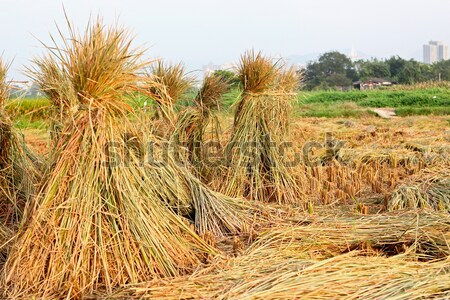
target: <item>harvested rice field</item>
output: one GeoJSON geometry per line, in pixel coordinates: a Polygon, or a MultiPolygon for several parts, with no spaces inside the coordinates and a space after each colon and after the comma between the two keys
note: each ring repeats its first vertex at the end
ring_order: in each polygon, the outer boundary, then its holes
{"type": "Polygon", "coordinates": [[[214,74],[204,78],[199,88],[193,88],[194,81],[183,65],[144,59],[144,50],[132,47],[132,35],[124,28],[104,25],[101,19],[93,19],[84,30],[69,26],[69,36],[56,36],[44,55],[35,59],[27,72],[46,96],[50,108],[41,121],[48,125],[40,128],[17,127],[16,116],[5,108],[9,100],[8,63],[0,60],[0,299],[450,299],[450,124],[448,116],[418,116],[382,118],[370,114],[362,118],[311,118],[296,114],[303,74],[255,50],[245,51],[235,64],[240,87],[234,87],[232,107],[224,108],[224,95],[230,95],[230,83],[214,74]],[[188,105],[177,105],[191,96],[188,105]]]}

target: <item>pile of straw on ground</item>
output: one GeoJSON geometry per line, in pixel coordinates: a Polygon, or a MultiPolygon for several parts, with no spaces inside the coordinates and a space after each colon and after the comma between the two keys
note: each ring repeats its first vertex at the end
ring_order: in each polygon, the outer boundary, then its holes
{"type": "Polygon", "coordinates": [[[417,209],[419,208],[432,209],[437,211],[450,212],[450,171],[445,169],[441,169],[438,171],[430,171],[429,169],[425,169],[424,171],[409,179],[396,187],[387,202],[387,208],[389,211],[409,209],[417,209]]]}
{"type": "Polygon", "coordinates": [[[242,56],[239,68],[239,75],[244,90],[235,106],[235,114],[232,134],[226,150],[229,170],[226,176],[222,191],[230,196],[243,196],[253,199],[283,203],[299,203],[301,197],[297,183],[286,164],[288,155],[280,153],[280,145],[284,142],[288,132],[290,105],[296,95],[295,91],[300,82],[298,74],[292,69],[285,69],[279,62],[275,62],[259,53],[251,51],[242,56]]]}
{"type": "Polygon", "coordinates": [[[362,250],[369,251],[373,254],[392,255],[400,253],[408,253],[409,257],[430,260],[450,256],[450,247],[448,243],[450,239],[450,217],[446,214],[440,214],[429,212],[412,211],[412,212],[378,214],[374,215],[358,216],[313,217],[300,219],[284,217],[262,232],[260,237],[253,246],[260,244],[268,245],[273,242],[276,248],[281,244],[290,245],[292,250],[312,258],[327,258],[354,250],[362,250]]]}
{"type": "Polygon", "coordinates": [[[297,258],[297,252],[287,247],[280,247],[275,251],[267,252],[260,249],[253,249],[241,256],[230,260],[219,260],[206,269],[199,270],[192,275],[161,281],[153,281],[136,285],[125,286],[114,293],[106,296],[96,294],[95,299],[124,299],[128,298],[151,299],[295,299],[405,299],[446,299],[450,296],[448,280],[450,264],[449,260],[430,263],[404,260],[400,255],[388,258],[377,256],[360,256],[361,252],[352,252],[322,261],[297,258]]]}

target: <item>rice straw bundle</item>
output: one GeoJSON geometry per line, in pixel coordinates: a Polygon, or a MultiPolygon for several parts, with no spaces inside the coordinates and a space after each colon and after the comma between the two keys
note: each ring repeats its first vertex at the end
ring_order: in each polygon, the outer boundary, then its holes
{"type": "Polygon", "coordinates": [[[181,97],[191,86],[192,82],[192,78],[186,76],[185,68],[182,63],[174,64],[167,64],[160,60],[159,59],[151,68],[147,75],[150,80],[146,89],[145,88],[145,93],[155,101],[156,105],[156,109],[154,117],[157,120],[162,120],[173,127],[175,120],[175,114],[174,107],[176,103],[181,97]]]}
{"type": "Polygon", "coordinates": [[[290,171],[285,163],[288,159],[287,155],[283,156],[280,149],[288,132],[289,114],[291,102],[296,96],[295,90],[299,82],[298,74],[292,69],[285,69],[277,63],[273,63],[269,58],[263,57],[261,53],[256,54],[252,51],[242,55],[239,70],[239,74],[244,90],[239,100],[236,104],[232,136],[227,148],[226,153],[229,160],[229,169],[224,187],[223,192],[231,196],[243,196],[262,201],[272,201],[282,203],[298,203],[301,196],[298,186],[290,171]]]}
{"type": "Polygon", "coordinates": [[[19,223],[22,218],[23,209],[34,193],[34,184],[38,181],[39,175],[36,165],[39,161],[30,150],[25,145],[22,135],[13,127],[13,123],[7,115],[5,109],[5,103],[9,97],[10,87],[6,78],[8,67],[0,57],[0,223],[11,225],[19,223]]]}
{"type": "Polygon", "coordinates": [[[396,187],[391,196],[387,202],[387,208],[389,211],[409,209],[416,209],[420,208],[431,209],[438,211],[450,212],[450,172],[445,173],[445,170],[437,172],[428,172],[426,168],[423,172],[396,187]]]}
{"type": "MultiPolygon", "coordinates": [[[[183,162],[177,160],[175,155],[171,153],[159,153],[166,158],[161,161],[160,157],[156,157],[156,161],[144,165],[146,177],[145,182],[151,182],[152,184],[146,185],[147,192],[155,194],[155,197],[163,201],[171,210],[177,214],[187,218],[192,222],[197,232],[203,235],[208,234],[219,237],[229,234],[235,234],[245,232],[251,229],[250,227],[254,220],[252,213],[259,213],[259,208],[255,205],[243,199],[229,197],[211,190],[196,177],[192,174],[190,166],[183,162]]],[[[145,139],[155,142],[154,153],[164,149],[163,145],[158,145],[158,140],[150,135],[145,139]]],[[[144,157],[150,157],[144,150],[144,157]]],[[[159,154],[152,153],[153,157],[159,154]]]]}
{"type": "Polygon", "coordinates": [[[194,100],[196,107],[201,108],[205,114],[208,114],[215,110],[221,109],[222,105],[221,100],[224,93],[228,91],[231,85],[222,77],[218,75],[211,74],[204,78],[203,83],[194,100]]]}
{"type": "Polygon", "coordinates": [[[205,136],[207,127],[211,124],[212,139],[208,140],[216,142],[215,147],[220,146],[220,142],[219,138],[220,132],[220,125],[217,117],[213,114],[214,110],[218,109],[221,105],[220,101],[223,95],[229,88],[229,84],[221,76],[210,75],[205,78],[201,87],[194,100],[195,107],[190,107],[180,112],[177,118],[173,138],[174,143],[181,144],[187,148],[188,154],[188,161],[194,168],[195,175],[202,179],[205,183],[211,180],[211,166],[205,164],[204,155],[204,143],[207,142],[205,136]]]}
{"type": "Polygon", "coordinates": [[[64,83],[67,78],[77,96],[76,106],[70,108],[73,112],[66,122],[56,145],[51,168],[47,171],[45,183],[40,191],[24,225],[20,230],[5,265],[3,283],[6,288],[5,297],[14,298],[79,298],[98,289],[109,291],[118,285],[161,277],[179,275],[190,271],[209,255],[215,253],[193,230],[185,220],[172,212],[152,189],[147,189],[156,178],[150,176],[147,169],[142,167],[140,157],[129,149],[128,134],[139,139],[138,128],[126,116],[133,112],[124,99],[127,94],[136,89],[138,79],[136,75],[147,62],[139,62],[143,52],[131,48],[131,38],[125,29],[112,27],[105,27],[99,19],[88,26],[84,35],[75,32],[70,25],[70,37],[63,40],[63,46],[55,45],[58,50],[51,57],[63,72],[64,83]],[[119,164],[116,159],[121,159],[120,163],[128,162],[126,166],[119,164]]]}
{"type": "Polygon", "coordinates": [[[52,104],[51,125],[51,138],[54,147],[56,145],[58,137],[66,118],[70,118],[70,114],[77,105],[77,96],[69,78],[65,74],[61,67],[51,56],[40,58],[36,58],[33,60],[34,68],[29,68],[28,72],[31,78],[46,95],[52,104]]]}

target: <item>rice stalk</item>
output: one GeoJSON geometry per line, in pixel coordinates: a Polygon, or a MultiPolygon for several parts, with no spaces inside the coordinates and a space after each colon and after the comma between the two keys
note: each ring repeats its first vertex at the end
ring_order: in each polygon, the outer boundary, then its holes
{"type": "Polygon", "coordinates": [[[275,248],[281,245],[290,245],[291,249],[308,257],[323,259],[339,255],[354,250],[364,250],[377,255],[381,254],[390,256],[402,253],[407,253],[411,259],[432,260],[445,258],[450,255],[449,241],[450,237],[450,217],[446,214],[442,214],[426,212],[413,211],[400,213],[390,213],[362,216],[351,216],[308,218],[302,219],[285,217],[281,220],[275,222],[275,227],[271,226],[262,231],[259,238],[252,247],[273,244],[275,248]]]}
{"type": "MultiPolygon", "coordinates": [[[[13,236],[13,230],[1,223],[0,224],[0,270],[2,269],[5,261],[6,261],[9,245],[13,236]]],[[[0,287],[0,291],[1,293],[1,289],[0,287]]]]}
{"type": "MultiPolygon", "coordinates": [[[[145,171],[147,176],[154,178],[151,185],[146,186],[148,193],[154,193],[156,197],[166,204],[174,212],[191,221],[196,231],[202,235],[211,234],[215,237],[222,237],[226,235],[244,233],[249,231],[256,216],[260,220],[260,208],[253,203],[239,198],[233,198],[213,191],[193,174],[188,162],[177,159],[177,155],[170,150],[178,151],[177,146],[159,139],[144,131],[145,140],[153,142],[151,153],[147,153],[145,148],[139,160],[145,171]],[[167,145],[170,151],[165,153],[167,145]]],[[[139,139],[138,134],[134,137],[139,139]]]]}
{"type": "Polygon", "coordinates": [[[73,108],[77,107],[77,95],[65,71],[61,69],[61,67],[53,56],[48,55],[43,57],[33,59],[33,67],[28,68],[28,74],[50,101],[52,105],[50,117],[51,121],[50,128],[50,134],[53,145],[55,145],[62,129],[63,124],[73,111],[73,108]]]}

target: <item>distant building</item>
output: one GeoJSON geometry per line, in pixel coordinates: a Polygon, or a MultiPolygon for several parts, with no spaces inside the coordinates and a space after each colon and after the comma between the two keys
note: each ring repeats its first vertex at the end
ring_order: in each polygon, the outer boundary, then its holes
{"type": "Polygon", "coordinates": [[[392,81],[387,79],[379,78],[368,78],[368,79],[360,81],[354,82],[352,86],[356,89],[363,90],[370,90],[382,87],[387,87],[391,86],[396,83],[392,81]]]}
{"type": "Polygon", "coordinates": [[[356,48],[355,50],[353,43],[351,49],[349,56],[350,59],[354,62],[360,59],[359,58],[357,51],[356,50],[356,48]]]}
{"type": "Polygon", "coordinates": [[[443,44],[443,42],[439,41],[431,41],[427,44],[423,46],[423,62],[427,64],[432,64],[436,62],[449,59],[448,46],[443,44]]]}
{"type": "Polygon", "coordinates": [[[219,70],[233,70],[235,67],[235,65],[231,63],[228,63],[220,65],[215,65],[211,63],[210,64],[203,66],[203,72],[204,76],[207,76],[219,70]]]}
{"type": "Polygon", "coordinates": [[[11,85],[10,94],[10,98],[32,98],[43,97],[44,95],[40,88],[34,83],[27,81],[23,81],[25,82],[18,82],[14,84],[11,85]]]}

